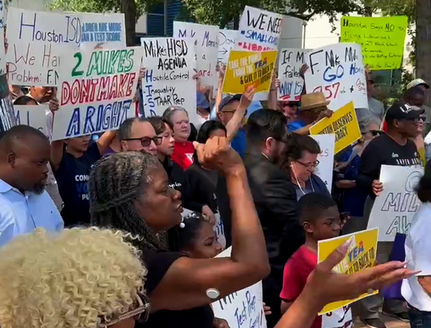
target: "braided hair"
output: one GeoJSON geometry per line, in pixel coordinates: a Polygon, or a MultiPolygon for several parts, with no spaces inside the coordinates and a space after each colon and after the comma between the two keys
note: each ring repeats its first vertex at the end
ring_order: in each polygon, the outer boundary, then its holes
{"type": "Polygon", "coordinates": [[[93,225],[122,230],[130,234],[130,242],[135,246],[141,249],[150,248],[159,250],[165,248],[154,232],[147,224],[144,219],[137,214],[134,204],[135,201],[144,195],[140,192],[147,189],[152,180],[154,170],[161,168],[161,165],[156,157],[144,152],[138,152],[132,151],[113,154],[105,157],[98,161],[94,166],[91,172],[88,184],[89,188],[91,223],[93,225]]]}

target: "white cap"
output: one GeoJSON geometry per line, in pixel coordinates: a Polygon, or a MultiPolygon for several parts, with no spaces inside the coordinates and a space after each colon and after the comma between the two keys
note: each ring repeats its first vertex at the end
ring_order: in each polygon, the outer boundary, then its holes
{"type": "Polygon", "coordinates": [[[407,86],[407,89],[410,89],[419,85],[424,85],[426,89],[429,89],[430,87],[428,83],[427,83],[422,79],[416,79],[412,80],[407,86]]]}

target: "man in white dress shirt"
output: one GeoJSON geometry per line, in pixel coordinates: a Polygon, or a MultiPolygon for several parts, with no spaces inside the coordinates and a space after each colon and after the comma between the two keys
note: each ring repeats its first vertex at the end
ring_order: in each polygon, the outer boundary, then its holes
{"type": "Polygon", "coordinates": [[[45,189],[46,182],[48,177],[48,164],[50,157],[50,147],[48,139],[42,132],[29,126],[23,125],[18,125],[5,132],[0,139],[0,246],[2,246],[18,235],[32,232],[36,227],[42,227],[49,231],[60,231],[64,226],[62,218],[57,208],[45,189]]]}

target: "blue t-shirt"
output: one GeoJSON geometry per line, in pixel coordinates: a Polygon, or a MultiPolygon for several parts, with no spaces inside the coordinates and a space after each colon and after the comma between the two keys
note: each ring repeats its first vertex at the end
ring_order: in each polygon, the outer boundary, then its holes
{"type": "Polygon", "coordinates": [[[233,139],[232,138],[231,144],[232,148],[242,157],[240,158],[244,158],[246,145],[246,134],[244,129],[239,129],[237,133],[233,139]]]}
{"type": "Polygon", "coordinates": [[[65,152],[58,168],[54,173],[58,184],[60,194],[64,202],[64,207],[61,212],[64,221],[65,227],[80,225],[90,223],[89,204],[88,189],[87,185],[91,169],[95,162],[101,158],[97,143],[90,144],[87,150],[81,157],[77,158],[70,154],[65,152]]]}
{"type": "Polygon", "coordinates": [[[299,120],[291,123],[287,125],[288,132],[293,132],[302,128],[306,126],[305,122],[301,120],[299,120]]]}

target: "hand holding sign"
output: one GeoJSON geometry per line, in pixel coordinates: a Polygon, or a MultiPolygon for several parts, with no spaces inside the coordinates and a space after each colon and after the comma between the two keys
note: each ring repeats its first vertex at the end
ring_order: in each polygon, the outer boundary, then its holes
{"type": "Polygon", "coordinates": [[[383,190],[383,185],[380,181],[376,180],[375,179],[372,183],[372,189],[375,195],[378,196],[383,190]]]}
{"type": "Polygon", "coordinates": [[[256,91],[256,88],[252,86],[249,86],[243,94],[242,94],[238,108],[239,109],[245,110],[250,106],[256,91]]]}

